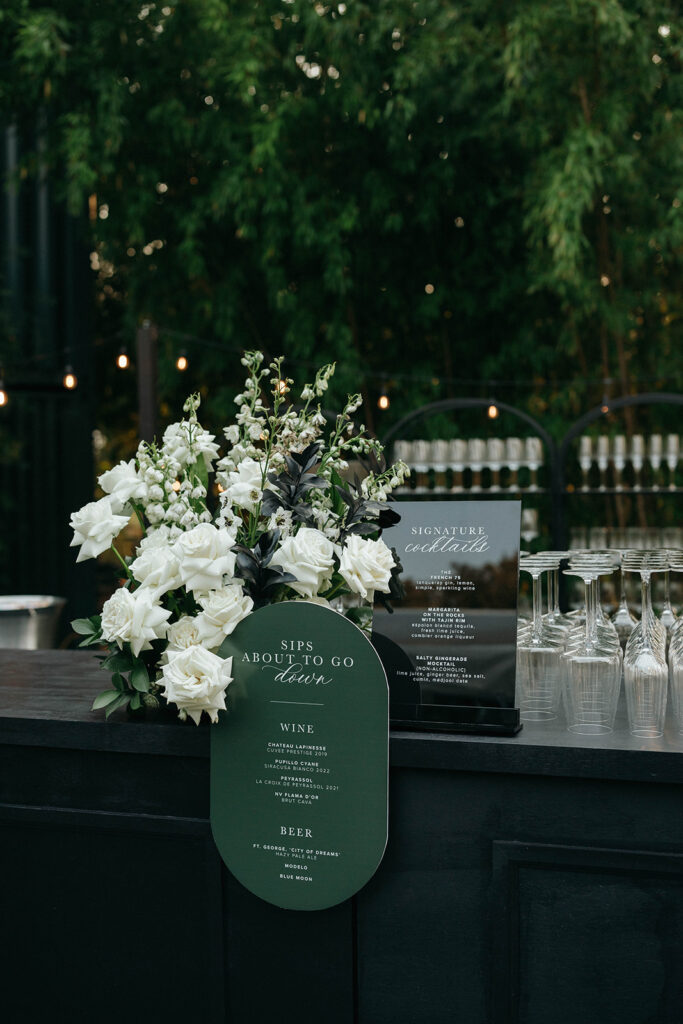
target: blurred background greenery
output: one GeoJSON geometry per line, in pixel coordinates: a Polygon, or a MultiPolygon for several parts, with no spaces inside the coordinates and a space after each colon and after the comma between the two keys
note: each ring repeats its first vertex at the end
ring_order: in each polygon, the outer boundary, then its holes
{"type": "MultiPolygon", "coordinates": [[[[159,422],[177,417],[184,395],[198,387],[206,397],[202,418],[214,429],[227,420],[242,376],[238,353],[246,347],[287,356],[289,374],[302,382],[321,361],[339,363],[331,407],[348,391],[363,391],[365,422],[381,436],[397,419],[426,402],[452,397],[493,395],[534,415],[558,439],[577,417],[607,396],[681,388],[682,134],[681,24],[677,5],[649,0],[463,0],[349,0],[345,3],[190,1],[176,3],[5,0],[0,16],[0,116],[6,128],[5,165],[7,215],[0,341],[6,386],[23,381],[24,416],[35,411],[36,388],[59,383],[66,362],[77,372],[80,395],[45,396],[42,405],[55,404],[54,433],[68,401],[85,446],[60,435],[54,459],[82,459],[83,471],[65,483],[57,470],[51,486],[62,517],[93,493],[89,432],[99,430],[99,458],[110,461],[133,453],[138,432],[135,369],[135,330],[146,319],[159,327],[159,422]],[[48,253],[39,243],[41,200],[56,218],[48,253]],[[26,239],[10,232],[11,197],[25,205],[26,239]],[[122,345],[133,363],[125,372],[114,365],[122,345]],[[30,285],[18,290],[14,252],[30,285]],[[175,368],[179,353],[188,355],[184,373],[175,368]],[[382,392],[391,399],[388,410],[376,408],[382,392]],[[41,308],[40,287],[52,296],[41,308]]],[[[31,450],[16,415],[1,423],[7,524],[11,459],[43,474],[39,443],[31,450]]],[[[677,430],[676,409],[658,407],[655,428],[677,430]]],[[[69,543],[62,527],[52,545],[69,543]]],[[[32,501],[30,480],[21,500],[32,501]]]]}

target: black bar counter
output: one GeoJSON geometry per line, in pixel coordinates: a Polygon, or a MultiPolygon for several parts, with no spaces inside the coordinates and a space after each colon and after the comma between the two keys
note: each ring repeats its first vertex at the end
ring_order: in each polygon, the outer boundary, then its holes
{"type": "Polygon", "coordinates": [[[93,698],[108,682],[90,653],[24,652],[0,650],[0,811],[1,816],[3,1020],[20,1021],[230,1024],[453,1024],[679,1024],[683,1017],[683,739],[672,731],[659,741],[634,741],[623,723],[607,738],[574,737],[559,723],[526,726],[516,738],[402,732],[390,734],[390,832],[387,853],[376,875],[355,898],[325,912],[282,911],[250,895],[222,866],[209,831],[209,727],[178,722],[170,709],[142,722],[89,710],[93,698]]]}

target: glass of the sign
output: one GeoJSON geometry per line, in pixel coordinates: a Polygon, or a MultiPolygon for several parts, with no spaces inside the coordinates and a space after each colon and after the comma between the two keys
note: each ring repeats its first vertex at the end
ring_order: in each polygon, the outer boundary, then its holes
{"type": "Polygon", "coordinates": [[[419,718],[427,707],[438,708],[442,718],[447,708],[514,708],[514,690],[519,512],[519,502],[471,502],[422,504],[401,502],[402,523],[392,529],[392,541],[402,562],[405,597],[394,604],[393,615],[378,605],[375,610],[373,639],[389,677],[392,720],[419,718]],[[494,506],[507,506],[505,514],[494,506]]]}

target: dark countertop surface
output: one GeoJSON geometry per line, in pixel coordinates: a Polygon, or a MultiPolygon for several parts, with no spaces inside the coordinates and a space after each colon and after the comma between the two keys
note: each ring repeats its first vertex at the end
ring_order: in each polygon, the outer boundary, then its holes
{"type": "MultiPolygon", "coordinates": [[[[28,651],[0,649],[0,744],[95,750],[110,752],[209,758],[209,722],[197,726],[179,721],[173,709],[163,709],[141,721],[130,719],[125,712],[116,712],[106,721],[103,711],[91,712],[92,699],[108,685],[108,678],[90,651],[28,651]]],[[[624,706],[620,708],[614,733],[599,737],[582,737],[568,733],[561,719],[550,723],[526,723],[518,736],[508,737],[392,730],[390,737],[390,762],[392,767],[558,776],[646,782],[683,783],[683,736],[677,733],[669,715],[665,736],[657,740],[639,740],[628,733],[624,706]]]]}

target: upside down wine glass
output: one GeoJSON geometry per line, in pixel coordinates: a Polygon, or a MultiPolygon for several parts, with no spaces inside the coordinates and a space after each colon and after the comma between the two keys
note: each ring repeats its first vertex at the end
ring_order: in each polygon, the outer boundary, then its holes
{"type": "Polygon", "coordinates": [[[580,577],[584,581],[586,612],[584,623],[571,632],[564,656],[564,693],[569,731],[584,735],[598,735],[608,733],[613,729],[621,681],[622,651],[612,626],[606,627],[599,610],[599,576],[612,573],[613,566],[594,558],[583,562],[574,563],[563,573],[580,577]]]}
{"type": "Polygon", "coordinates": [[[662,552],[631,551],[624,556],[624,567],[627,571],[638,572],[641,577],[642,608],[640,621],[631,634],[626,645],[624,660],[624,676],[630,732],[635,736],[645,738],[656,738],[663,734],[667,697],[668,672],[665,654],[666,648],[666,631],[654,615],[651,594],[652,572],[665,571],[668,567],[667,556],[662,552]]]}
{"type": "MultiPolygon", "coordinates": [[[[677,619],[671,628],[668,658],[672,706],[679,733],[683,733],[683,616],[677,619]]],[[[683,572],[683,551],[668,551],[668,559],[670,569],[677,572],[683,572]]]]}
{"type": "Polygon", "coordinates": [[[529,556],[522,561],[519,568],[532,574],[533,617],[530,625],[521,630],[518,637],[517,660],[518,671],[517,676],[521,719],[528,721],[542,721],[557,718],[560,697],[561,657],[564,645],[565,631],[557,628],[544,621],[543,612],[541,578],[543,572],[554,567],[554,560],[549,561],[541,556],[529,556]]]}
{"type": "Polygon", "coordinates": [[[623,651],[633,630],[637,624],[637,620],[630,611],[627,599],[625,570],[623,565],[624,557],[628,552],[624,550],[619,550],[620,562],[620,598],[618,607],[612,616],[611,620],[617,632],[623,651]]]}

